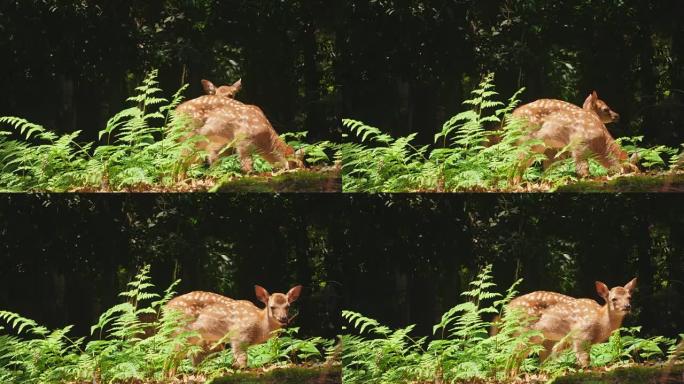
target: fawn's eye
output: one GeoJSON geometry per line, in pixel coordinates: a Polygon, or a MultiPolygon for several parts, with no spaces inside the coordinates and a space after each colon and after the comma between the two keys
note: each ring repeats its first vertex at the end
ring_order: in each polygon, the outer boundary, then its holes
{"type": "Polygon", "coordinates": [[[612,298],[612,300],[611,298],[612,302],[617,302],[617,298],[612,298]]]}

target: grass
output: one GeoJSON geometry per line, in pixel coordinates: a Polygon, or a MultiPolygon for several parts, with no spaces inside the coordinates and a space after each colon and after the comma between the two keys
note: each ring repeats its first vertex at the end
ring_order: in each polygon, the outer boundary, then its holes
{"type": "MultiPolygon", "coordinates": [[[[511,114],[519,102],[518,97],[525,89],[519,90],[505,102],[498,101],[493,82],[494,76],[490,74],[486,76],[464,104],[467,108],[444,123],[441,130],[435,134],[433,145],[419,145],[415,143],[416,133],[400,137],[394,137],[362,122],[350,119],[342,120],[349,132],[345,137],[355,137],[357,142],[347,142],[341,146],[343,192],[465,192],[469,191],[506,192],[554,191],[578,183],[573,160],[569,159],[556,161],[548,170],[541,170],[541,163],[546,157],[542,154],[533,153],[529,150],[533,145],[544,144],[539,141],[522,141],[527,129],[524,121],[512,118],[511,114]],[[529,158],[536,164],[520,173],[519,165],[522,158],[529,158]],[[512,182],[518,177],[522,177],[522,184],[512,182]]],[[[638,154],[641,169],[671,174],[681,168],[682,150],[663,146],[644,148],[639,146],[643,137],[625,137],[617,140],[628,154],[638,154]]],[[[590,158],[590,169],[591,179],[606,179],[607,170],[590,158]]]]}
{"type": "MultiPolygon", "coordinates": [[[[92,326],[90,335],[86,337],[74,337],[71,333],[72,326],[51,330],[15,313],[0,310],[0,320],[7,325],[6,329],[0,328],[0,382],[15,383],[123,383],[142,382],[151,383],[193,379],[202,381],[233,374],[237,371],[232,366],[233,358],[229,349],[210,356],[195,368],[185,356],[199,351],[199,347],[189,344],[187,339],[196,333],[178,331],[182,322],[178,313],[161,310],[164,304],[174,296],[173,288],[176,282],[161,295],[151,292],[153,286],[149,281],[149,268],[145,267],[129,284],[129,289],[119,295],[127,300],[107,310],[100,317],[98,323],[92,326]]],[[[309,366],[320,364],[334,365],[337,355],[333,340],[319,338],[297,339],[298,328],[290,328],[278,332],[265,343],[252,346],[248,349],[249,359],[249,370],[261,370],[298,365],[309,366]]]]}
{"type": "MultiPolygon", "coordinates": [[[[484,383],[543,382],[578,371],[574,353],[566,351],[540,364],[536,355],[542,347],[530,343],[530,339],[540,333],[522,328],[523,318],[520,313],[508,312],[497,325],[498,333],[490,335],[493,316],[502,314],[503,307],[516,295],[515,289],[519,280],[503,294],[495,292],[491,274],[491,266],[486,266],[470,284],[471,289],[461,294],[466,300],[444,313],[439,323],[435,325],[431,336],[413,336],[413,324],[399,329],[391,329],[375,320],[351,311],[343,311],[343,317],[349,321],[352,331],[342,336],[343,381],[350,384],[421,383],[484,383]]],[[[613,333],[607,342],[593,345],[591,349],[591,370],[603,370],[637,364],[681,361],[681,351],[677,351],[676,340],[660,336],[645,338],[639,337],[640,327],[621,329],[613,333]]]]}
{"type": "MultiPolygon", "coordinates": [[[[179,140],[187,134],[187,120],[172,113],[182,100],[182,94],[186,86],[177,91],[170,100],[161,97],[162,91],[158,86],[156,71],[152,71],[136,90],[136,94],[126,100],[132,105],[113,116],[99,133],[97,142],[83,142],[79,139],[80,131],[60,135],[20,117],[0,116],[0,191],[16,192],[35,191],[63,192],[158,191],[180,191],[209,190],[215,185],[216,181],[228,175],[233,178],[248,178],[242,172],[236,155],[224,156],[220,161],[208,168],[201,163],[191,165],[186,171],[185,159],[192,155],[204,159],[207,154],[195,149],[195,142],[206,139],[197,135],[188,140],[179,140]]],[[[331,162],[330,153],[336,151],[336,145],[327,141],[310,144],[305,143],[306,131],[281,135],[295,148],[303,151],[309,164],[314,166],[314,171],[331,162]]],[[[255,174],[264,174],[272,171],[271,165],[255,154],[255,174]]]]}

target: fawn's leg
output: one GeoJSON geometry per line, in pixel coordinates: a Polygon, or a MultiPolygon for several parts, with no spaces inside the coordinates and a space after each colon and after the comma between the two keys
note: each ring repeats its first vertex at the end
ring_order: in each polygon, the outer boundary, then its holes
{"type": "Polygon", "coordinates": [[[215,353],[222,351],[225,347],[221,344],[220,344],[212,348],[212,343],[204,342],[202,345],[203,348],[202,351],[192,356],[192,360],[193,366],[197,366],[208,356],[215,353]]]}
{"type": "Polygon", "coordinates": [[[573,342],[573,349],[576,355],[577,361],[581,368],[588,368],[590,361],[590,353],[589,353],[591,345],[590,343],[584,340],[580,339],[574,339],[573,342]]]}
{"type": "Polygon", "coordinates": [[[203,345],[203,349],[195,354],[191,356],[192,363],[195,368],[197,366],[208,356],[209,352],[207,347],[203,345]]]}
{"type": "Polygon", "coordinates": [[[205,123],[202,127],[198,129],[198,133],[204,136],[207,139],[200,145],[205,145],[208,155],[207,159],[210,166],[219,158],[219,153],[223,147],[233,139],[233,135],[232,128],[229,121],[223,115],[212,115],[207,118],[205,123]]]}
{"type": "Polygon", "coordinates": [[[545,148],[543,145],[537,145],[530,147],[529,153],[524,153],[520,155],[519,159],[519,163],[515,171],[515,174],[513,180],[513,185],[519,184],[525,172],[533,162],[535,160],[531,157],[535,154],[544,152],[545,148]]]}
{"type": "Polygon", "coordinates": [[[214,164],[219,158],[219,154],[223,148],[225,144],[213,142],[208,145],[206,149],[207,153],[207,161],[209,165],[210,166],[214,164]]]}
{"type": "Polygon", "coordinates": [[[234,339],[231,342],[231,348],[233,352],[234,360],[234,365],[240,368],[247,368],[247,356],[245,343],[240,340],[234,339]]]}
{"type": "Polygon", "coordinates": [[[549,357],[554,349],[556,342],[557,341],[546,339],[542,342],[543,347],[544,345],[544,350],[540,352],[539,356],[540,360],[542,363],[549,357]]]}
{"type": "Polygon", "coordinates": [[[543,169],[546,170],[550,168],[553,163],[557,161],[556,156],[558,152],[556,149],[551,148],[547,148],[544,152],[545,157],[546,157],[543,161],[543,169]]]}
{"type": "MultiPolygon", "coordinates": [[[[526,140],[536,139],[544,142],[543,146],[539,144],[531,146],[528,153],[519,155],[521,160],[513,180],[513,184],[518,184],[520,181],[526,169],[532,164],[533,160],[530,156],[537,154],[546,153],[547,149],[554,148],[563,148],[563,143],[557,140],[554,133],[558,128],[559,123],[551,122],[546,122],[537,130],[530,135],[526,140]]],[[[545,167],[549,159],[544,161],[545,167]]]]}
{"type": "Polygon", "coordinates": [[[578,146],[572,150],[572,156],[575,162],[576,173],[580,177],[584,178],[589,176],[589,165],[587,157],[587,152],[585,146],[578,146]]]}
{"type": "Polygon", "coordinates": [[[253,172],[253,162],[251,154],[250,146],[247,140],[243,140],[237,144],[237,151],[241,166],[244,172],[249,173],[253,172]]]}
{"type": "Polygon", "coordinates": [[[553,121],[547,121],[541,125],[541,127],[531,135],[531,138],[543,141],[544,145],[536,145],[531,148],[531,152],[535,154],[544,154],[545,156],[542,165],[544,170],[548,169],[557,160],[556,156],[561,148],[565,147],[565,140],[557,135],[557,131],[563,131],[563,124],[553,121]]]}

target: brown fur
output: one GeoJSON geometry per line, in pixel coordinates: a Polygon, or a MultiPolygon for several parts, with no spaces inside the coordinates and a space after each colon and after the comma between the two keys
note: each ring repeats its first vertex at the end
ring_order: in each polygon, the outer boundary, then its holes
{"type": "Polygon", "coordinates": [[[204,90],[207,95],[216,95],[221,97],[225,97],[232,98],[241,90],[242,84],[240,79],[233,84],[229,86],[225,85],[217,87],[211,82],[207,80],[203,79],[201,82],[204,90]]]}
{"type": "Polygon", "coordinates": [[[623,287],[619,286],[609,289],[603,282],[596,282],[596,290],[606,303],[603,307],[593,300],[584,298],[579,299],[553,292],[537,291],[516,298],[509,303],[508,308],[516,308],[521,309],[529,315],[530,323],[529,328],[542,332],[543,339],[532,340],[545,346],[545,350],[540,356],[543,361],[551,352],[556,353],[571,344],[580,365],[586,368],[589,364],[589,349],[591,345],[606,341],[614,330],[619,328],[625,315],[631,310],[631,293],[636,286],[636,277],[623,287]],[[557,343],[568,336],[569,342],[557,343]]]}
{"type": "Polygon", "coordinates": [[[242,169],[246,172],[253,172],[251,152],[255,151],[274,166],[290,169],[304,166],[300,158],[296,158],[294,149],[285,143],[277,134],[261,109],[257,106],[244,104],[232,98],[241,88],[241,82],[237,82],[231,86],[221,86],[217,88],[209,81],[203,79],[203,87],[208,94],[183,103],[176,108],[176,112],[190,117],[192,128],[192,133],[183,139],[188,138],[195,134],[200,134],[206,137],[207,141],[198,141],[196,145],[197,149],[208,151],[208,161],[211,165],[218,159],[222,150],[228,145],[232,145],[236,148],[241,164],[242,169]]]}
{"type": "MultiPolygon", "coordinates": [[[[605,167],[611,172],[620,171],[631,171],[638,170],[634,165],[628,163],[628,156],[615,141],[604,125],[619,120],[619,115],[610,109],[606,103],[599,99],[595,91],[587,97],[582,108],[560,100],[542,99],[522,106],[513,111],[513,117],[527,120],[532,132],[523,140],[536,139],[540,140],[545,144],[532,147],[532,151],[546,154],[548,159],[543,166],[547,167],[555,159],[557,151],[570,145],[571,154],[575,162],[577,174],[582,177],[588,176],[588,158],[593,155],[605,167]]],[[[530,165],[531,161],[522,161],[519,171],[520,174],[530,165]]],[[[520,175],[516,175],[515,183],[520,182],[520,175]]]]}
{"type": "Polygon", "coordinates": [[[249,301],[233,299],[216,294],[198,291],[193,292],[174,298],[166,304],[166,309],[177,310],[188,316],[188,329],[199,333],[199,337],[189,341],[203,348],[203,353],[192,358],[197,365],[206,355],[223,349],[222,341],[226,340],[230,342],[236,365],[243,368],[247,366],[247,359],[246,348],[250,345],[263,343],[271,336],[271,332],[286,325],[289,321],[288,314],[290,303],[294,302],[299,297],[302,287],[298,286],[291,289],[287,294],[275,293],[271,295],[263,288],[257,285],[255,291],[258,299],[267,305],[264,309],[259,309],[249,301]]]}

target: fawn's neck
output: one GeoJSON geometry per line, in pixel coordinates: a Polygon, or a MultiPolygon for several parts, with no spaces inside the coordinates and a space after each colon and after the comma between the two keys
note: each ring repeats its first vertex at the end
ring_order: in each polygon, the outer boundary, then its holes
{"type": "Polygon", "coordinates": [[[271,145],[273,149],[273,152],[279,153],[283,156],[288,157],[293,156],[295,150],[290,146],[281,138],[276,134],[271,139],[271,145]]]}
{"type": "Polygon", "coordinates": [[[628,160],[628,156],[626,152],[622,149],[618,143],[611,137],[609,141],[608,142],[608,146],[609,150],[614,157],[618,160],[620,161],[624,161],[628,160]]]}
{"type": "Polygon", "coordinates": [[[272,331],[279,329],[283,326],[272,317],[269,316],[268,312],[268,308],[263,308],[259,313],[259,322],[260,328],[266,338],[269,336],[272,331]]]}
{"type": "Polygon", "coordinates": [[[599,320],[601,324],[601,341],[607,340],[611,333],[617,329],[620,328],[625,314],[620,312],[611,311],[607,303],[600,309],[599,316],[599,320]]]}

